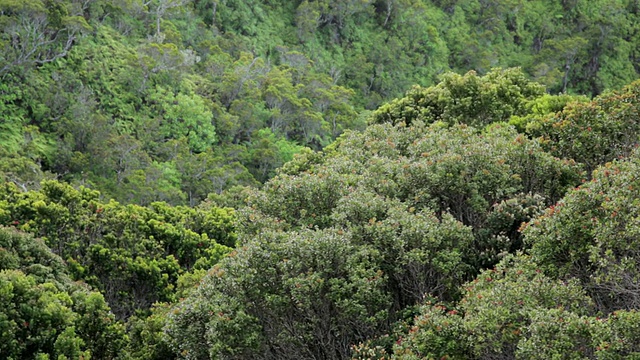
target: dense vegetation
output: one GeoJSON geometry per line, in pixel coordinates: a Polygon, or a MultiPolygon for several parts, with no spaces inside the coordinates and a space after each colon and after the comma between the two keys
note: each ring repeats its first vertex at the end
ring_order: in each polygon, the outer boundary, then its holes
{"type": "Polygon", "coordinates": [[[0,0],[0,358],[16,359],[616,359],[640,357],[640,223],[640,149],[640,83],[638,78],[639,5],[627,0],[521,1],[334,0],[302,1],[178,0],[122,1],[0,0]]]}
{"type": "Polygon", "coordinates": [[[493,67],[521,67],[527,77],[547,86],[547,91],[593,95],[628,84],[638,76],[640,9],[634,0],[525,1],[521,0],[466,1],[396,0],[301,1],[189,0],[111,1],[95,0],[4,0],[0,2],[0,154],[0,176],[26,190],[37,189],[42,179],[55,178],[100,190],[104,197],[142,205],[161,200],[174,205],[195,205],[208,196],[239,185],[256,185],[272,177],[277,169],[305,146],[319,151],[347,129],[363,129],[368,112],[409,90],[412,85],[433,86],[446,71],[488,73],[493,67]]]}

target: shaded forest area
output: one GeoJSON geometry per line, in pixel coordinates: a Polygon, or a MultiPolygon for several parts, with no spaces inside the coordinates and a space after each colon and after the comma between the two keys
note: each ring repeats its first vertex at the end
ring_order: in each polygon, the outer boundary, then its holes
{"type": "Polygon", "coordinates": [[[640,357],[639,179],[640,83],[637,79],[637,4],[633,1],[457,1],[367,0],[327,1],[78,1],[0,0],[0,302],[0,358],[19,359],[623,359],[640,357]]]}

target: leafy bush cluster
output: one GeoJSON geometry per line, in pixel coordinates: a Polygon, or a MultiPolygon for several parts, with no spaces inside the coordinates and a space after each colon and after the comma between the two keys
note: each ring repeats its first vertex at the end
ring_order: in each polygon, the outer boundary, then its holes
{"type": "MultiPolygon", "coordinates": [[[[532,78],[553,93],[564,92],[597,95],[630,82],[637,77],[639,7],[631,0],[524,1],[520,0],[324,0],[320,1],[194,0],[104,1],[2,0],[0,10],[0,177],[26,190],[37,189],[42,179],[59,178],[78,185],[87,185],[121,202],[147,205],[155,201],[194,206],[211,194],[238,186],[262,184],[305,146],[319,151],[348,129],[364,129],[367,112],[402,94],[415,84],[423,87],[411,91],[402,110],[389,112],[388,105],[374,117],[378,121],[409,121],[419,114],[455,123],[465,113],[475,118],[467,123],[476,126],[527,114],[526,102],[541,95],[543,86],[526,81],[532,78]],[[520,67],[523,72],[491,73],[494,67],[520,67]],[[488,78],[445,74],[449,71],[464,73],[471,70],[488,78]],[[492,76],[507,77],[509,81],[493,81],[492,76]]],[[[601,152],[606,152],[607,140],[600,139],[601,152]]]]}
{"type": "MultiPolygon", "coordinates": [[[[514,90],[506,102],[521,101],[509,119],[516,127],[506,123],[501,109],[516,107],[498,102],[485,110],[494,121],[479,123],[473,107],[448,110],[435,114],[427,101],[433,89],[426,89],[421,96],[416,91],[373,114],[378,124],[369,126],[364,132],[345,134],[322,153],[304,153],[286,165],[261,190],[248,193],[247,205],[239,214],[239,241],[242,246],[212,269],[196,290],[169,313],[166,328],[172,350],[185,359],[225,358],[391,358],[406,359],[439,358],[479,359],[618,358],[637,355],[637,320],[635,231],[637,154],[629,149],[630,158],[603,165],[611,155],[593,154],[599,168],[591,173],[592,163],[570,152],[583,146],[580,142],[570,143],[571,133],[554,133],[564,124],[565,114],[613,99],[633,98],[633,84],[617,93],[606,94],[591,101],[544,98],[527,99],[514,90]],[[566,103],[559,111],[535,115],[544,100],[549,104],[566,103]],[[414,118],[395,119],[392,114],[409,107],[416,109],[414,118]],[[559,143],[568,144],[565,152],[557,152],[559,143]]],[[[468,73],[465,81],[492,84],[482,87],[491,93],[502,86],[514,86],[512,69],[479,79],[468,73]]],[[[628,116],[607,116],[599,120],[612,126],[600,128],[604,137],[636,121],[630,111],[628,116]]],[[[631,136],[608,138],[615,147],[632,149],[637,141],[631,136]]],[[[453,98],[444,102],[461,105],[460,99],[453,98]]],[[[625,108],[613,100],[610,108],[625,108]]],[[[576,117],[588,125],[589,118],[576,117]]]]}
{"type": "Polygon", "coordinates": [[[53,254],[42,241],[12,229],[1,227],[0,232],[0,298],[2,305],[0,312],[0,354],[7,359],[79,359],[83,358],[114,359],[127,343],[124,326],[116,320],[104,298],[100,293],[89,289],[86,285],[72,281],[65,264],[59,256],[53,254]]]}
{"type": "Polygon", "coordinates": [[[635,79],[637,5],[629,1],[316,1],[156,0],[148,1],[0,1],[0,264],[0,357],[10,359],[555,359],[619,359],[640,357],[638,235],[638,81],[616,91],[605,91],[635,79]],[[416,83],[403,97],[377,107],[416,83]],[[444,72],[470,69],[465,75],[444,72]]]}
{"type": "Polygon", "coordinates": [[[174,299],[178,278],[186,272],[206,269],[214,264],[235,245],[235,215],[231,209],[206,206],[200,208],[172,207],[164,203],[155,203],[148,207],[133,205],[122,205],[112,200],[106,203],[100,200],[98,192],[83,188],[77,190],[66,184],[51,181],[42,183],[41,191],[21,192],[12,184],[6,183],[0,191],[0,223],[40,237],[55,253],[67,262],[67,271],[75,279],[84,281],[100,290],[118,318],[128,318],[139,310],[148,310],[154,302],[162,301],[166,302],[174,299]]]}

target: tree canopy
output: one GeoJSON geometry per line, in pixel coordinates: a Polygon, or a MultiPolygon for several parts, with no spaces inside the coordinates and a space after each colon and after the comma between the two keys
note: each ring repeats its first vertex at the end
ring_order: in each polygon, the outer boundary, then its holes
{"type": "Polygon", "coordinates": [[[530,114],[525,105],[545,92],[596,95],[622,87],[636,78],[638,5],[629,0],[525,1],[520,0],[466,1],[404,0],[318,1],[157,0],[149,1],[29,1],[21,3],[7,0],[0,3],[0,111],[4,120],[0,125],[0,175],[24,189],[37,189],[41,180],[53,178],[91,187],[120,202],[147,205],[155,201],[194,206],[212,193],[218,194],[235,186],[254,186],[271,178],[278,168],[306,147],[319,151],[347,130],[363,130],[367,112],[409,91],[406,97],[377,109],[373,121],[410,121],[417,116],[433,116],[444,121],[462,121],[475,126],[530,114]],[[498,67],[518,67],[522,70],[493,71],[498,67]],[[416,104],[424,113],[414,113],[416,104]]]}
{"type": "Polygon", "coordinates": [[[469,0],[163,0],[135,1],[0,0],[0,358],[45,360],[276,359],[622,359],[640,357],[638,217],[640,157],[638,127],[638,3],[628,0],[469,0]]]}

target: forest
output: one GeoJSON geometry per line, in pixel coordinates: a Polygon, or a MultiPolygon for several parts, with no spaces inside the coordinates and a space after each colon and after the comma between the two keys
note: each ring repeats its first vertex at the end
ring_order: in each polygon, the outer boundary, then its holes
{"type": "Polygon", "coordinates": [[[640,359],[640,59],[640,2],[623,0],[0,0],[0,358],[9,360],[312,359],[640,359]]]}

